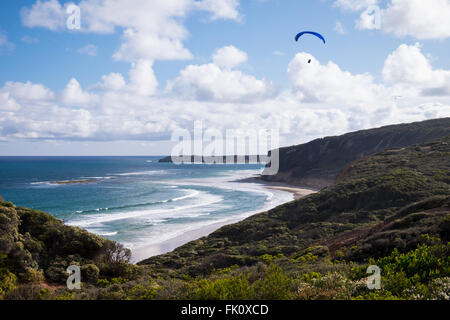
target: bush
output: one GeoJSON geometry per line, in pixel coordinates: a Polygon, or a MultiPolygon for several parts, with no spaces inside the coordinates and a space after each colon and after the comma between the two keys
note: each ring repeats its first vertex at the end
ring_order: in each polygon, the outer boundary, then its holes
{"type": "Polygon", "coordinates": [[[81,273],[83,282],[96,283],[97,283],[100,271],[98,267],[96,265],[92,264],[86,264],[88,265],[83,265],[81,268],[81,273]]]}
{"type": "Polygon", "coordinates": [[[0,268],[0,298],[7,293],[12,290],[16,288],[17,282],[17,277],[7,269],[5,268],[0,268]]]}
{"type": "Polygon", "coordinates": [[[256,281],[254,285],[256,294],[257,292],[258,299],[271,300],[287,300],[292,298],[292,292],[294,281],[292,277],[285,273],[281,267],[275,264],[271,264],[266,271],[263,279],[256,281]]]}
{"type": "Polygon", "coordinates": [[[251,299],[254,295],[253,291],[249,283],[248,276],[241,274],[240,275],[226,278],[221,278],[214,280],[203,280],[199,281],[198,286],[194,293],[192,298],[195,300],[246,300],[251,299]]]}

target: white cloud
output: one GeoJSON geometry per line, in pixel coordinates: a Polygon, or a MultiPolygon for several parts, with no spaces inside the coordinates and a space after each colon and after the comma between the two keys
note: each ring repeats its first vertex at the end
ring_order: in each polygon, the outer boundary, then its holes
{"type": "Polygon", "coordinates": [[[212,14],[211,19],[213,20],[224,19],[239,20],[240,18],[238,9],[239,5],[239,0],[203,0],[196,3],[197,7],[202,10],[208,11],[212,14]]]}
{"type": "Polygon", "coordinates": [[[13,97],[19,101],[26,102],[39,100],[37,101],[48,101],[54,99],[54,93],[50,90],[44,86],[40,84],[34,84],[30,82],[23,83],[19,82],[7,82],[2,89],[3,92],[7,92],[13,97]]]}
{"type": "Polygon", "coordinates": [[[182,39],[175,37],[164,37],[157,34],[149,33],[145,31],[136,31],[130,28],[125,30],[122,37],[123,41],[120,49],[115,52],[113,56],[116,60],[135,61],[140,59],[155,60],[177,60],[192,59],[192,54],[182,44],[182,39]]]}
{"type": "Polygon", "coordinates": [[[23,8],[21,11],[22,22],[25,26],[30,27],[41,27],[49,29],[55,31],[64,28],[65,22],[65,11],[63,7],[58,0],[54,0],[44,1],[39,0],[33,4],[31,8],[23,8]]]}
{"type": "Polygon", "coordinates": [[[273,86],[271,82],[265,79],[259,80],[252,76],[244,74],[240,71],[234,70],[222,69],[218,66],[214,64],[205,64],[203,65],[190,65],[180,72],[180,76],[168,83],[167,90],[168,91],[187,99],[191,99],[203,101],[212,101],[231,102],[260,100],[273,94],[273,86]]]}
{"type": "Polygon", "coordinates": [[[91,122],[91,116],[89,111],[84,109],[75,110],[57,106],[58,96],[40,84],[12,82],[7,82],[0,90],[0,136],[3,140],[20,139],[63,139],[84,138],[94,137],[95,127],[91,122]]]}
{"type": "Polygon", "coordinates": [[[434,0],[430,1],[416,0],[391,0],[391,2],[385,10],[382,10],[382,27],[384,31],[392,33],[398,36],[412,36],[419,39],[442,39],[450,37],[450,0],[434,0]]]}
{"type": "Polygon", "coordinates": [[[353,74],[344,70],[334,62],[321,63],[309,54],[301,53],[295,56],[289,64],[288,73],[291,80],[290,88],[275,92],[269,80],[260,80],[239,70],[222,68],[213,63],[188,66],[174,79],[169,82],[165,91],[157,91],[157,81],[152,71],[152,60],[139,60],[130,70],[128,84],[120,73],[111,73],[102,77],[99,84],[83,90],[77,80],[72,79],[61,93],[55,94],[40,84],[7,82],[0,90],[0,139],[17,141],[30,140],[77,140],[86,141],[145,140],[168,140],[173,130],[177,128],[191,128],[195,120],[203,120],[206,127],[222,130],[237,128],[262,129],[280,128],[282,145],[305,142],[318,137],[389,124],[450,116],[450,92],[431,96],[428,91],[445,83],[449,71],[433,68],[418,46],[402,45],[387,57],[381,83],[369,74],[353,74]],[[421,74],[415,78],[410,75],[408,68],[418,68],[413,72],[421,74]]]}
{"type": "Polygon", "coordinates": [[[84,107],[88,107],[94,104],[96,100],[96,96],[87,92],[83,91],[79,82],[74,78],[72,78],[64,89],[61,94],[61,100],[63,104],[71,106],[84,107]]]}
{"type": "Polygon", "coordinates": [[[248,56],[246,52],[240,50],[233,46],[227,46],[217,50],[214,54],[212,58],[214,63],[219,67],[232,68],[236,67],[246,62],[248,58],[248,56]]]}
{"type": "Polygon", "coordinates": [[[136,63],[135,63],[129,73],[130,81],[130,88],[137,94],[141,96],[148,96],[152,95],[156,92],[158,84],[157,80],[152,69],[153,63],[152,61],[144,60],[140,60],[136,63]]]}
{"type": "Polygon", "coordinates": [[[77,53],[90,56],[97,56],[98,54],[98,48],[97,46],[92,44],[89,44],[85,46],[78,49],[77,52],[77,53]]]}
{"type": "Polygon", "coordinates": [[[103,82],[101,85],[102,88],[106,90],[114,91],[118,91],[123,89],[126,87],[126,83],[122,75],[118,73],[110,73],[110,74],[102,76],[102,80],[103,82]]]}
{"type": "Polygon", "coordinates": [[[232,46],[227,46],[217,50],[212,57],[213,63],[198,65],[190,65],[181,71],[179,76],[175,79],[169,82],[165,91],[185,98],[204,101],[234,102],[243,101],[252,101],[264,99],[274,94],[274,88],[272,83],[265,79],[260,80],[250,75],[245,74],[239,70],[231,70],[247,61],[248,57],[246,53],[232,46]]]}
{"type": "Polygon", "coordinates": [[[314,57],[307,53],[298,53],[290,63],[288,69],[288,73],[291,80],[293,92],[306,101],[349,104],[362,104],[368,101],[375,101],[382,87],[373,83],[373,76],[367,73],[354,75],[349,72],[342,71],[338,65],[330,61],[325,65],[320,64],[314,57]]]}
{"type": "Polygon", "coordinates": [[[420,43],[412,46],[404,44],[396,49],[393,53],[389,55],[385,62],[382,73],[385,81],[392,84],[401,85],[405,86],[410,89],[416,89],[425,93],[440,95],[450,94],[450,70],[433,69],[429,61],[422,53],[420,43]]]}
{"type": "Polygon", "coordinates": [[[0,112],[3,111],[11,112],[12,111],[16,111],[20,109],[20,106],[14,98],[13,98],[8,90],[4,88],[3,88],[1,89],[0,90],[0,112]]]}
{"type": "MultiPolygon", "coordinates": [[[[427,1],[421,0],[390,0],[385,9],[380,9],[380,21],[376,21],[382,31],[394,34],[399,37],[410,36],[419,39],[444,39],[450,37],[450,0],[431,0],[427,1]]],[[[357,23],[357,27],[361,29],[374,29],[373,12],[369,12],[363,11],[357,23]]],[[[341,7],[353,8],[355,10],[363,10],[367,8],[367,2],[363,6],[363,1],[352,4],[350,0],[341,0],[341,7]]]]}

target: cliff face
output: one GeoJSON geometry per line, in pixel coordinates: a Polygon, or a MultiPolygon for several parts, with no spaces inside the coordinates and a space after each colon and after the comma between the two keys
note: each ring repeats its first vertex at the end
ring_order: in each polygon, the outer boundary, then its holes
{"type": "Polygon", "coordinates": [[[340,136],[318,139],[305,144],[280,149],[280,166],[279,173],[274,176],[262,176],[261,180],[283,182],[294,185],[307,186],[320,189],[335,183],[338,173],[348,164],[365,156],[389,149],[400,148],[423,143],[450,135],[450,118],[440,119],[414,123],[397,125],[355,132],[340,136]]]}

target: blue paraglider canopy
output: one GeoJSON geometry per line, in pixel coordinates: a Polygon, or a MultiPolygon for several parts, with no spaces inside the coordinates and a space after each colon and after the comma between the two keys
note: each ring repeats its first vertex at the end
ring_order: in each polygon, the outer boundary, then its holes
{"type": "Polygon", "coordinates": [[[310,31],[305,31],[303,32],[302,32],[296,35],[295,40],[298,41],[300,37],[301,37],[305,34],[310,34],[315,36],[322,40],[325,45],[326,41],[324,37],[320,34],[316,32],[310,31]]]}

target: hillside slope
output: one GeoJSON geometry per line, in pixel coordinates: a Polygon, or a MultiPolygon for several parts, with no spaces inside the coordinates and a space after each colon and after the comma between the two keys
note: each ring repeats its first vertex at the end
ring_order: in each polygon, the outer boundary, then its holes
{"type": "Polygon", "coordinates": [[[389,149],[400,148],[423,143],[450,135],[450,118],[439,119],[407,124],[395,125],[349,133],[341,136],[329,137],[315,140],[305,144],[280,149],[280,166],[279,173],[274,176],[261,176],[262,180],[269,181],[284,182],[288,184],[321,188],[328,186],[334,183],[338,174],[345,166],[353,161],[374,153],[389,149]]]}
{"type": "MultiPolygon", "coordinates": [[[[84,282],[96,283],[99,277],[122,274],[129,266],[127,262],[130,256],[130,251],[119,244],[95,235],[79,228],[64,225],[61,221],[46,213],[34,210],[14,206],[12,203],[3,201],[0,197],[0,296],[22,284],[31,283],[47,283],[64,285],[68,276],[66,269],[71,265],[81,265],[81,274],[84,282]]],[[[19,293],[20,299],[30,293],[30,287],[19,293]]]]}
{"type": "Polygon", "coordinates": [[[208,236],[185,245],[170,253],[140,262],[163,272],[175,273],[184,272],[192,275],[207,274],[216,269],[228,267],[233,265],[250,266],[258,262],[260,256],[267,254],[274,255],[294,255],[315,244],[329,244],[333,251],[341,250],[354,260],[363,261],[369,257],[380,257],[396,248],[405,251],[415,247],[423,235],[430,234],[448,240],[448,226],[450,186],[450,136],[422,145],[401,149],[384,151],[353,163],[343,170],[337,183],[303,199],[280,206],[267,212],[256,215],[236,224],[224,227],[208,236]],[[331,241],[334,237],[345,234],[347,239],[331,241]],[[348,245],[359,247],[351,252],[345,252],[348,245]],[[405,210],[409,206],[414,209],[405,210]]]}

